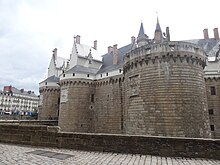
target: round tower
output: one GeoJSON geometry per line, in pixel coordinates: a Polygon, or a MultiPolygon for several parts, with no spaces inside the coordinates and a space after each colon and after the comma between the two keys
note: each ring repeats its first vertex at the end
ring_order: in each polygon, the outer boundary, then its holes
{"type": "Polygon", "coordinates": [[[60,90],[60,86],[58,85],[59,81],[59,78],[54,76],[52,76],[40,83],[40,87],[39,91],[40,93],[39,110],[38,119],[41,120],[45,120],[58,119],[59,111],[60,90]]]}
{"type": "Polygon", "coordinates": [[[157,44],[151,44],[140,47],[126,54],[124,58],[125,90],[125,132],[128,134],[137,134],[159,136],[188,137],[197,137],[199,138],[210,137],[210,133],[205,85],[203,69],[206,61],[206,56],[203,50],[196,45],[184,42],[164,42],[157,44]]]}
{"type": "Polygon", "coordinates": [[[94,100],[94,87],[93,80],[88,78],[81,78],[84,76],[86,77],[86,74],[81,73],[73,73],[67,72],[60,77],[62,77],[60,82],[61,88],[60,108],[59,119],[58,124],[62,131],[71,132],[92,132],[93,127],[92,124],[93,120],[94,100]]]}

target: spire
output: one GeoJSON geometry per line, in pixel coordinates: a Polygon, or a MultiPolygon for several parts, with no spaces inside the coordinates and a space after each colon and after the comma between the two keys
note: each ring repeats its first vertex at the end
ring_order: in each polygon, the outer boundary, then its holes
{"type": "Polygon", "coordinates": [[[148,36],[144,33],[144,29],[142,21],[141,24],[137,39],[137,43],[139,47],[147,44],[148,42],[148,36]]]}
{"type": "Polygon", "coordinates": [[[159,19],[157,15],[157,20],[155,32],[154,37],[154,42],[159,43],[157,42],[162,42],[163,40],[163,36],[161,28],[159,23],[159,19]]]}
{"type": "Polygon", "coordinates": [[[161,28],[159,23],[159,19],[157,15],[157,22],[155,31],[157,31],[161,32],[161,28]]]}
{"type": "Polygon", "coordinates": [[[143,23],[141,21],[140,31],[139,29],[138,37],[143,36],[141,35],[145,35],[144,32],[143,23]]]}

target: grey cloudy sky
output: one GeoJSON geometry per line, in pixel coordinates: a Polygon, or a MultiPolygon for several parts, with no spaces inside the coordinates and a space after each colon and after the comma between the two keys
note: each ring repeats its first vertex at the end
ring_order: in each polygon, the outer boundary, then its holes
{"type": "Polygon", "coordinates": [[[212,0],[208,1],[204,0],[186,0],[182,1],[172,0],[159,0],[155,1],[143,0],[82,0],[78,1],[70,0],[0,0],[0,89],[5,85],[11,85],[20,89],[31,90],[38,94],[38,86],[39,82],[46,79],[47,71],[53,48],[58,47],[58,55],[63,57],[68,58],[72,48],[73,40],[73,36],[79,34],[81,37],[81,43],[93,46],[93,40],[98,40],[98,48],[100,55],[106,53],[108,46],[116,44],[120,47],[130,42],[131,36],[137,36],[141,21],[143,22],[146,34],[152,39],[156,24],[156,11],[158,14],[162,30],[165,31],[166,26],[170,26],[171,40],[177,40],[196,39],[203,38],[203,29],[208,27],[210,39],[213,37],[213,29],[217,27],[220,28],[220,21],[218,13],[220,2],[219,0],[212,0]]]}

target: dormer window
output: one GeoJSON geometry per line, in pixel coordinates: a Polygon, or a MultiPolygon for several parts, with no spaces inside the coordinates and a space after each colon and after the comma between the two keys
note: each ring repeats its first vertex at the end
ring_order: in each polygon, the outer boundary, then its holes
{"type": "Polygon", "coordinates": [[[73,73],[73,76],[75,76],[75,73],[73,73]]]}
{"type": "Polygon", "coordinates": [[[87,77],[89,77],[89,74],[87,74],[87,77]]]}
{"type": "Polygon", "coordinates": [[[45,82],[45,85],[47,85],[47,82],[45,82]]]}
{"type": "Polygon", "coordinates": [[[102,74],[100,74],[100,77],[102,77],[102,74]]]}
{"type": "Polygon", "coordinates": [[[106,76],[108,76],[108,72],[107,71],[106,76]]]}
{"type": "Polygon", "coordinates": [[[63,77],[65,77],[65,74],[63,74],[63,77]]]}
{"type": "Polygon", "coordinates": [[[122,71],[122,69],[119,69],[119,73],[123,72],[122,71]]]}

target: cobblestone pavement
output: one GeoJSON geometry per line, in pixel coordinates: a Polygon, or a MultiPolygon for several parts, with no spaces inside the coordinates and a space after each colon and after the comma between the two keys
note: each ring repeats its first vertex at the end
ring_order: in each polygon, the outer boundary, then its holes
{"type": "Polygon", "coordinates": [[[4,144],[0,143],[0,165],[145,165],[203,165],[220,165],[220,160],[202,159],[178,158],[163,157],[157,156],[143,155],[135,154],[137,155],[127,154],[107,153],[95,152],[91,152],[71,150],[64,149],[46,148],[41,147],[25,146],[18,145],[4,144]]]}

